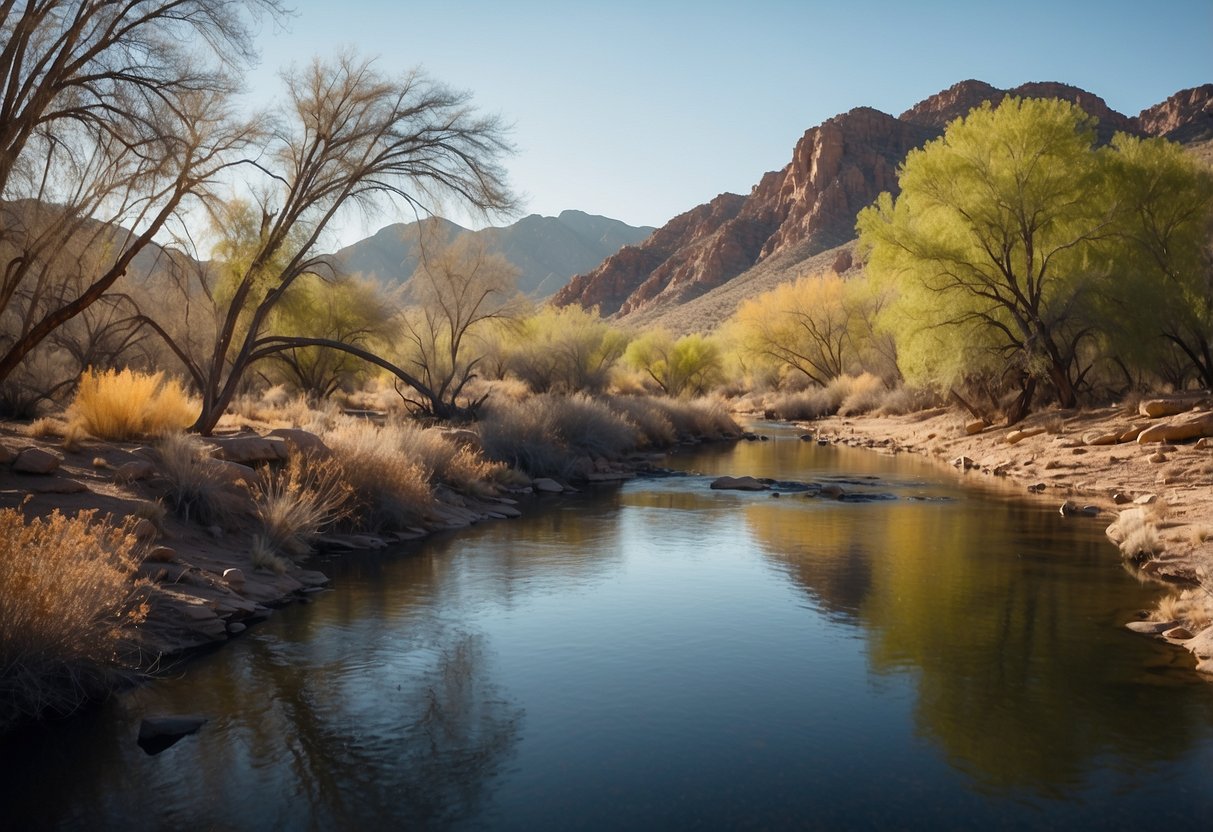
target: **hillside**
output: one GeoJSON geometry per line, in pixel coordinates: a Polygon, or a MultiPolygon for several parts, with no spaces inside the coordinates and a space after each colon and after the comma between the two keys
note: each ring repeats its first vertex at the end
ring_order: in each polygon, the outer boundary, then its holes
{"type": "Polygon", "coordinates": [[[389,225],[370,237],[339,250],[332,256],[342,270],[372,278],[387,286],[400,285],[412,275],[421,257],[423,232],[427,244],[447,244],[457,236],[466,234],[485,240],[490,250],[500,252],[520,270],[519,289],[532,297],[544,298],[561,288],[573,275],[593,268],[625,246],[642,242],[654,229],[647,227],[632,227],[620,221],[567,209],[556,217],[530,215],[508,226],[471,231],[445,219],[434,218],[412,223],[389,225]]]}
{"type": "Polygon", "coordinates": [[[632,325],[660,324],[678,332],[712,328],[729,316],[740,300],[796,276],[833,267],[850,267],[855,215],[884,191],[897,192],[897,168],[908,152],[941,135],[947,124],[987,100],[996,104],[1007,96],[1060,98],[1074,102],[1095,118],[1098,140],[1106,143],[1118,131],[1178,140],[1204,158],[1213,157],[1213,83],[1182,91],[1132,117],[1113,111],[1101,97],[1076,87],[1054,82],[1028,83],[1005,91],[980,81],[968,80],[928,97],[896,117],[871,108],[858,107],[808,130],[794,147],[791,160],[783,169],[765,174],[747,196],[724,194],[671,220],[643,243],[625,247],[591,271],[577,276],[552,298],[557,305],[577,304],[632,325]]]}

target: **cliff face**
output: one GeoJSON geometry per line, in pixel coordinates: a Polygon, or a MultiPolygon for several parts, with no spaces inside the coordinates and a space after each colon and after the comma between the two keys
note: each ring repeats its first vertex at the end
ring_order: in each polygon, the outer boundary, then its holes
{"type": "Polygon", "coordinates": [[[672,220],[639,246],[627,246],[590,273],[576,277],[552,300],[559,305],[598,306],[602,315],[650,317],[654,310],[686,303],[775,258],[800,261],[854,239],[855,215],[884,191],[898,192],[897,168],[909,151],[942,134],[947,124],[988,100],[995,106],[1008,96],[1069,100],[1097,119],[1097,139],[1107,143],[1117,131],[1182,139],[1193,136],[1213,137],[1213,84],[1186,90],[1132,119],[1111,109],[1102,98],[1079,88],[1055,82],[1028,83],[1005,91],[980,81],[967,80],[928,98],[896,117],[869,108],[856,108],[807,131],[795,146],[791,161],[783,170],[767,173],[746,198],[727,193],[672,220]]]}
{"type": "Polygon", "coordinates": [[[1161,136],[1180,142],[1202,141],[1213,138],[1213,83],[1180,91],[1163,102],[1142,111],[1134,120],[1141,131],[1151,136],[1161,136]]]}

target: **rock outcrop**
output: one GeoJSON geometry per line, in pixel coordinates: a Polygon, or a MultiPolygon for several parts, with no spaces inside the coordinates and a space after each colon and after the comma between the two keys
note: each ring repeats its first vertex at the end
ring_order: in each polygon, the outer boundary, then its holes
{"type": "Polygon", "coordinates": [[[1183,143],[1213,139],[1213,84],[1205,84],[1200,86],[1180,91],[1160,103],[1142,111],[1134,120],[1139,130],[1150,136],[1160,136],[1183,143]]]}

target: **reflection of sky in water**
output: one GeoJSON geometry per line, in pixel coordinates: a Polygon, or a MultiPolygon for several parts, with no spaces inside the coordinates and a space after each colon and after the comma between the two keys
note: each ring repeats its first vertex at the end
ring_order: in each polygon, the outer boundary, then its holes
{"type": "Polygon", "coordinates": [[[238,828],[430,827],[573,828],[895,827],[1076,824],[1197,826],[1213,804],[1203,783],[1213,747],[1213,696],[1172,665],[1180,654],[1127,634],[1118,626],[1151,596],[1125,575],[1097,527],[1003,496],[975,497],[922,461],[804,443],[785,431],[776,441],[686,450],[673,463],[698,475],[631,482],[588,495],[548,497],[523,520],[489,524],[389,554],[355,555],[323,565],[338,586],[309,605],[287,608],[227,647],[187,666],[181,674],[117,699],[94,716],[56,726],[39,740],[6,749],[0,799],[16,820],[61,818],[75,828],[156,828],[207,821],[238,828]],[[896,498],[873,503],[709,490],[711,479],[723,474],[841,482],[896,498]],[[162,712],[202,712],[212,723],[158,757],[145,757],[132,742],[139,715],[162,712]]]}

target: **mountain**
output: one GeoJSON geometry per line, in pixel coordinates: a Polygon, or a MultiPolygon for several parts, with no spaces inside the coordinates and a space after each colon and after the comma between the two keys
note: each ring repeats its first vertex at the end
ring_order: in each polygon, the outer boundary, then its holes
{"type": "Polygon", "coordinates": [[[1007,96],[1060,98],[1071,101],[1096,118],[1097,139],[1107,143],[1116,131],[1178,139],[1202,154],[1213,148],[1213,84],[1185,90],[1132,118],[1111,109],[1102,98],[1074,86],[1052,82],[1028,83],[1006,91],[977,80],[966,80],[924,100],[896,117],[867,107],[856,108],[808,130],[797,143],[787,167],[765,174],[747,196],[726,193],[671,220],[639,245],[626,246],[591,271],[577,276],[551,298],[556,305],[577,304],[637,325],[661,324],[675,331],[710,328],[725,319],[741,300],[800,274],[832,268],[840,272],[852,268],[855,215],[885,190],[897,194],[897,168],[908,152],[943,134],[946,125],[987,100],[995,105],[1007,96]]]}
{"type": "Polygon", "coordinates": [[[654,231],[652,227],[632,227],[620,221],[573,210],[565,210],[558,217],[528,216],[509,226],[471,231],[443,218],[433,218],[411,223],[389,225],[370,237],[339,250],[332,258],[344,272],[361,274],[389,286],[402,284],[414,273],[420,259],[423,234],[427,244],[447,244],[459,235],[471,235],[485,240],[489,250],[501,253],[520,270],[519,290],[533,297],[544,298],[561,288],[573,275],[591,269],[625,246],[639,243],[654,231]]]}

